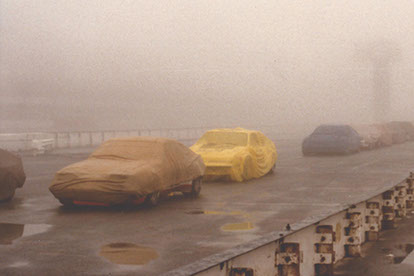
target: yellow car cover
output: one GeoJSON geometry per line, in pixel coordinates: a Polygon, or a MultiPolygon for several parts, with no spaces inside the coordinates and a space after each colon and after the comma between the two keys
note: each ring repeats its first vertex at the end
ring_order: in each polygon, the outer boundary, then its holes
{"type": "Polygon", "coordinates": [[[266,174],[274,168],[277,157],[277,152],[274,143],[261,132],[252,130],[248,130],[241,128],[233,129],[216,129],[206,132],[194,145],[190,147],[193,151],[201,156],[206,166],[204,179],[211,180],[222,178],[230,178],[231,180],[239,182],[254,178],[258,178],[266,174]]]}

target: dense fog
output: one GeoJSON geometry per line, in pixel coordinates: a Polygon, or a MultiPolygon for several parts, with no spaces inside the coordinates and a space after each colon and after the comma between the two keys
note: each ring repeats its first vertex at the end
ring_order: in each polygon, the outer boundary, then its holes
{"type": "Polygon", "coordinates": [[[414,73],[414,5],[412,1],[355,0],[341,1],[315,0],[311,1],[185,0],[158,1],[136,0],[57,1],[53,0],[0,0],[0,131],[51,130],[83,130],[234,126],[289,125],[296,127],[321,123],[345,123],[402,120],[414,121],[414,99],[413,95],[414,73]]]}

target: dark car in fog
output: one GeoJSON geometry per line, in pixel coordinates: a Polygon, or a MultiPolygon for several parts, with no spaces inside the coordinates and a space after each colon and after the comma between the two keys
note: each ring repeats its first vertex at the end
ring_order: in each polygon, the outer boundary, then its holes
{"type": "Polygon", "coordinates": [[[26,177],[23,168],[22,161],[20,157],[6,150],[0,149],[0,202],[5,201],[12,199],[15,193],[15,189],[22,187],[25,181],[26,177]]]}
{"type": "Polygon", "coordinates": [[[347,125],[321,125],[314,130],[312,134],[305,138],[302,144],[302,151],[304,155],[331,154],[348,154],[356,152],[360,150],[362,138],[351,126],[347,125]]]}

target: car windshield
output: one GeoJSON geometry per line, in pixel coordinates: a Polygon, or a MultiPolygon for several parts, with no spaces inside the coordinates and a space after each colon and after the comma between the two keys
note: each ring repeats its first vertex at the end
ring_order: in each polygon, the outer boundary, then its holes
{"type": "Polygon", "coordinates": [[[349,136],[350,134],[349,129],[345,128],[347,127],[339,126],[320,126],[315,130],[314,134],[326,135],[345,136],[349,136]]]}
{"type": "Polygon", "coordinates": [[[204,142],[204,146],[222,145],[239,146],[246,146],[248,141],[248,137],[247,133],[237,132],[207,132],[207,133],[203,135],[202,139],[204,142]]]}
{"type": "Polygon", "coordinates": [[[155,157],[160,155],[162,151],[162,144],[154,141],[147,141],[125,140],[109,140],[101,145],[100,147],[93,152],[89,158],[110,159],[116,159],[139,160],[148,160],[155,157]]]}

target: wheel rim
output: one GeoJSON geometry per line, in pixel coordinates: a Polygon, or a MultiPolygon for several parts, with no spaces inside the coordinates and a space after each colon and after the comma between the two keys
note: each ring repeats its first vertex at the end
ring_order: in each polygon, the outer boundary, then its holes
{"type": "Polygon", "coordinates": [[[152,205],[156,205],[158,203],[159,199],[160,192],[155,192],[153,193],[152,193],[150,197],[150,201],[152,205]]]}

